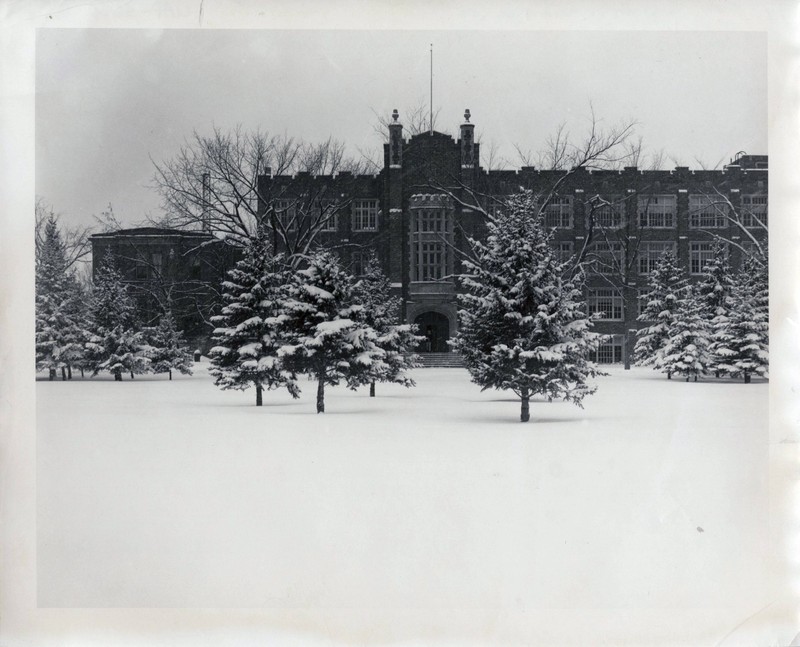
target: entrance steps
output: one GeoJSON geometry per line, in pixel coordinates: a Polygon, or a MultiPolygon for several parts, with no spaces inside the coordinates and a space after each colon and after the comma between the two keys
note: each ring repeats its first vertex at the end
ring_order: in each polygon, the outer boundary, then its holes
{"type": "Polygon", "coordinates": [[[465,368],[462,357],[458,353],[446,352],[419,352],[418,355],[421,359],[422,368],[465,368]]]}

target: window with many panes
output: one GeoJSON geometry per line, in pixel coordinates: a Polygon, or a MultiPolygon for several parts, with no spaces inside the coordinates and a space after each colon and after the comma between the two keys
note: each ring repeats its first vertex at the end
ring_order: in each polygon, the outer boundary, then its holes
{"type": "Polygon", "coordinates": [[[545,209],[545,223],[547,227],[556,228],[571,228],[573,225],[573,217],[572,196],[553,196],[545,209]]]}
{"type": "Polygon", "coordinates": [[[618,335],[607,336],[598,347],[594,354],[593,360],[597,363],[604,364],[618,363],[622,362],[623,352],[623,347],[622,336],[618,335]]]}
{"type": "MultiPolygon", "coordinates": [[[[606,229],[617,229],[623,227],[625,223],[625,203],[618,197],[610,197],[606,202],[594,206],[587,216],[587,220],[591,218],[594,222],[594,225],[606,229]]],[[[587,222],[587,227],[593,223],[587,222]]]]}
{"type": "Polygon", "coordinates": [[[714,242],[691,242],[689,247],[690,257],[690,274],[702,274],[706,264],[714,259],[714,242]]]}
{"type": "Polygon", "coordinates": [[[590,289],[587,299],[587,304],[589,315],[599,315],[599,318],[610,321],[623,321],[623,297],[614,289],[599,288],[597,289],[590,289]]]}
{"type": "Polygon", "coordinates": [[[621,242],[598,241],[593,243],[588,257],[591,263],[591,267],[593,271],[599,274],[607,275],[624,272],[624,251],[621,242]]]}
{"type": "Polygon", "coordinates": [[[294,202],[287,199],[279,199],[274,201],[273,207],[276,218],[283,227],[290,230],[296,229],[295,206],[294,202]]]}
{"type": "Polygon", "coordinates": [[[338,230],[338,225],[339,217],[338,210],[335,204],[331,202],[325,202],[318,207],[318,211],[320,227],[320,231],[325,232],[333,232],[338,230]]]}
{"type": "Polygon", "coordinates": [[[742,196],[742,223],[745,227],[754,228],[766,227],[768,224],[768,204],[766,195],[747,194],[742,196]]]}
{"type": "Polygon", "coordinates": [[[643,228],[674,228],[676,221],[676,211],[677,201],[675,195],[640,195],[638,198],[638,204],[639,226],[643,228]]]}
{"type": "Polygon", "coordinates": [[[375,231],[378,227],[378,220],[379,204],[378,200],[370,199],[359,199],[354,201],[353,205],[352,220],[352,227],[353,231],[375,231]]]}
{"type": "Polygon", "coordinates": [[[449,250],[453,240],[452,228],[448,209],[437,207],[433,208],[411,208],[412,221],[411,242],[411,254],[412,280],[426,282],[442,280],[449,274],[449,250]]]}
{"type": "Polygon", "coordinates": [[[557,241],[555,244],[556,260],[560,263],[570,260],[573,255],[574,249],[573,241],[557,241]]]}
{"type": "Polygon", "coordinates": [[[676,248],[675,242],[649,241],[644,241],[639,244],[638,251],[638,269],[640,274],[650,274],[656,267],[659,261],[663,255],[669,252],[675,254],[676,248]]]}
{"type": "Polygon", "coordinates": [[[368,252],[362,251],[351,251],[351,258],[350,271],[352,275],[358,277],[364,274],[369,258],[368,252]]]}
{"type": "Polygon", "coordinates": [[[728,221],[729,207],[723,198],[698,194],[689,195],[689,227],[699,229],[724,228],[728,226],[728,221]]]}

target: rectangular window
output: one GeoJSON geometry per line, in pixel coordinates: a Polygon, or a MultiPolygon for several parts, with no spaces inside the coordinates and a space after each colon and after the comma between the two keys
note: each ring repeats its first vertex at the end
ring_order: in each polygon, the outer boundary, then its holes
{"type": "Polygon", "coordinates": [[[142,259],[138,258],[134,262],[134,276],[135,280],[146,280],[150,278],[150,274],[149,269],[147,262],[142,259]]]}
{"type": "Polygon", "coordinates": [[[350,268],[352,275],[356,277],[363,276],[369,257],[367,252],[361,251],[353,251],[351,254],[351,263],[350,268]]]}
{"type": "Polygon", "coordinates": [[[433,242],[421,243],[420,272],[419,280],[424,281],[432,281],[441,280],[444,276],[444,271],[445,251],[443,243],[433,242]]]}
{"type": "Polygon", "coordinates": [[[720,197],[693,194],[689,196],[689,228],[701,229],[724,228],[728,226],[729,205],[720,197]]]}
{"type": "Polygon", "coordinates": [[[622,243],[618,242],[599,241],[592,244],[592,248],[588,255],[592,270],[597,273],[605,275],[620,274],[624,272],[624,254],[622,243]]]}
{"type": "Polygon", "coordinates": [[[701,275],[706,264],[714,258],[714,242],[692,242],[690,245],[690,274],[701,275]]]}
{"type": "Polygon", "coordinates": [[[640,195],[638,198],[638,204],[639,226],[643,228],[674,228],[676,221],[676,209],[677,201],[675,195],[640,195]]]}
{"type": "Polygon", "coordinates": [[[590,315],[599,315],[599,318],[606,321],[623,321],[623,298],[613,289],[590,289],[587,300],[588,311],[590,315]]]}
{"type": "Polygon", "coordinates": [[[608,337],[599,345],[595,354],[594,361],[599,364],[604,364],[621,363],[623,347],[622,336],[618,335],[613,335],[608,337]]]}
{"type": "Polygon", "coordinates": [[[555,244],[556,260],[560,263],[564,263],[572,258],[574,251],[574,246],[572,241],[557,241],[555,244]]]}
{"type": "Polygon", "coordinates": [[[331,202],[323,203],[319,208],[319,217],[320,231],[325,232],[333,232],[338,231],[338,226],[339,216],[337,208],[335,204],[331,202]]]}
{"type": "Polygon", "coordinates": [[[572,196],[553,196],[545,209],[545,223],[547,227],[567,229],[573,226],[572,196]]]}
{"type": "MultiPolygon", "coordinates": [[[[593,218],[595,226],[598,226],[604,229],[619,229],[625,225],[625,203],[621,201],[621,197],[611,197],[603,204],[597,206],[592,209],[587,216],[587,220],[593,218]]],[[[593,223],[587,222],[587,227],[593,223]]]]}
{"type": "Polygon", "coordinates": [[[647,241],[640,243],[638,251],[638,265],[639,273],[649,275],[656,267],[659,261],[664,254],[668,252],[676,253],[676,244],[673,242],[663,242],[647,241]]]}
{"type": "Polygon", "coordinates": [[[297,225],[296,218],[296,212],[294,202],[287,199],[280,199],[273,202],[273,207],[276,218],[283,227],[290,231],[295,230],[297,225]]]}
{"type": "Polygon", "coordinates": [[[444,279],[450,272],[451,263],[449,249],[453,242],[453,236],[448,209],[437,207],[432,208],[412,208],[411,213],[412,218],[411,237],[411,257],[412,281],[438,281],[444,279]]]}
{"type": "Polygon", "coordinates": [[[379,201],[371,199],[369,200],[355,200],[353,205],[352,226],[352,231],[377,231],[378,225],[379,201]]]}
{"type": "Polygon", "coordinates": [[[766,195],[761,195],[749,194],[747,195],[742,195],[742,224],[748,228],[766,228],[768,224],[768,200],[766,195]]]}

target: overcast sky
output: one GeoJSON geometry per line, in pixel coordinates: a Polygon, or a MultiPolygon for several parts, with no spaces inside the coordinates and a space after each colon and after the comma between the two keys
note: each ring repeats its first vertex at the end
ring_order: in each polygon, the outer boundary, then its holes
{"type": "Polygon", "coordinates": [[[512,167],[520,165],[513,146],[537,151],[562,121],[576,134],[587,125],[590,101],[597,115],[610,124],[633,117],[648,150],[660,150],[689,166],[714,165],[741,151],[767,153],[766,35],[753,32],[635,32],[293,31],[46,29],[36,32],[36,193],[72,223],[88,223],[110,203],[121,220],[131,224],[160,214],[160,197],[151,187],[153,162],[171,157],[191,131],[208,132],[214,124],[226,129],[238,124],[316,141],[332,136],[347,142],[353,155],[360,149],[378,150],[382,142],[374,129],[375,111],[385,115],[429,100],[429,43],[434,45],[434,107],[439,109],[439,129],[454,132],[469,107],[482,144],[494,143],[512,167]]]}

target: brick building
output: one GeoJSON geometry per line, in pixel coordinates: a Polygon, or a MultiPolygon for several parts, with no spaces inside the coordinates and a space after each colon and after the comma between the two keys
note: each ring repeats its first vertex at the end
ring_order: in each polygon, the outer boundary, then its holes
{"type": "MultiPolygon", "coordinates": [[[[552,196],[546,208],[546,222],[555,232],[554,243],[560,256],[581,255],[588,270],[586,299],[590,311],[603,314],[595,329],[612,337],[599,349],[597,360],[603,362],[621,361],[631,346],[630,330],[638,328],[639,305],[647,289],[647,276],[662,253],[672,249],[691,277],[698,277],[706,260],[712,256],[715,239],[726,239],[731,263],[735,268],[753,244],[747,233],[766,243],[767,181],[767,156],[741,154],[721,170],[693,170],[680,166],[673,170],[643,171],[631,166],[620,170],[545,171],[526,166],[518,170],[484,170],[480,164],[480,148],[467,110],[457,138],[433,130],[406,138],[396,110],[384,151],[384,167],[378,175],[265,175],[259,178],[259,212],[288,238],[304,236],[303,217],[331,210],[316,243],[336,250],[351,272],[358,276],[370,254],[376,253],[402,302],[402,317],[406,322],[417,323],[426,339],[423,350],[444,352],[457,327],[457,279],[468,238],[483,236],[485,215],[500,205],[503,197],[524,188],[552,196]]],[[[132,230],[93,237],[93,242],[115,241],[144,236],[132,230]]],[[[209,236],[198,232],[171,232],[177,242],[181,236],[209,236]]],[[[190,255],[177,254],[182,263],[193,262],[190,255]]],[[[166,242],[168,229],[159,234],[166,242]]]]}

